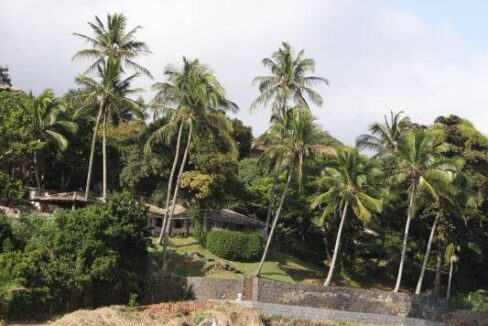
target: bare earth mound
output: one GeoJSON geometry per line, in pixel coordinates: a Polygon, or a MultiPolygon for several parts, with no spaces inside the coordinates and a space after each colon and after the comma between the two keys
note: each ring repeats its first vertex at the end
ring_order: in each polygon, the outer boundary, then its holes
{"type": "Polygon", "coordinates": [[[179,303],[168,303],[153,305],[137,308],[131,308],[120,306],[107,307],[94,310],[80,310],[70,314],[66,315],[52,324],[58,326],[77,326],[116,325],[120,326],[157,325],[167,325],[182,326],[180,325],[223,326],[231,325],[240,326],[259,326],[264,325],[258,313],[251,309],[228,304],[197,303],[189,302],[183,302],[179,303]]]}

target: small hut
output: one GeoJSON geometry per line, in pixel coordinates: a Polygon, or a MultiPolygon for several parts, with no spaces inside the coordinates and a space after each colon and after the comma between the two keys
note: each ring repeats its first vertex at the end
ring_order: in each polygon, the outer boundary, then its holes
{"type": "Polygon", "coordinates": [[[85,199],[85,194],[76,190],[71,192],[66,192],[50,194],[49,193],[45,193],[41,195],[32,197],[31,200],[35,205],[42,212],[53,212],[56,208],[73,209],[84,207],[90,204],[93,204],[99,201],[99,199],[91,196],[88,197],[88,200],[85,199]]]}
{"type": "MultiPolygon", "coordinates": [[[[244,215],[229,209],[214,210],[206,211],[204,215],[204,223],[203,227],[205,232],[217,229],[222,229],[240,231],[246,232],[250,231],[259,232],[264,238],[265,232],[265,224],[257,219],[250,218],[244,215]]],[[[180,205],[176,205],[175,210],[170,228],[170,235],[182,234],[187,236],[193,232],[193,221],[186,208],[180,205]]],[[[148,225],[151,229],[153,235],[160,235],[164,217],[166,210],[157,206],[150,204],[145,204],[148,208],[148,225]]]]}
{"type": "MultiPolygon", "coordinates": [[[[192,231],[192,221],[186,210],[182,205],[175,205],[175,209],[172,221],[172,225],[170,227],[170,235],[180,234],[189,235],[192,231]]],[[[148,209],[148,225],[151,229],[152,235],[159,235],[161,231],[162,226],[164,217],[167,210],[152,204],[145,204],[148,209]]]]}

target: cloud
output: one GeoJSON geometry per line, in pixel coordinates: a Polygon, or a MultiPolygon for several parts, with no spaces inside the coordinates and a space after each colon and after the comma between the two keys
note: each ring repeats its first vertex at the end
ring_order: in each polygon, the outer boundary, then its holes
{"type": "MultiPolygon", "coordinates": [[[[108,12],[123,12],[129,17],[131,25],[143,25],[140,37],[150,45],[154,54],[140,60],[159,80],[167,63],[180,64],[182,56],[197,57],[211,66],[226,88],[229,96],[242,107],[238,117],[253,126],[255,134],[263,132],[268,124],[269,114],[265,108],[249,114],[249,105],[258,94],[257,88],[251,85],[253,77],[266,73],[260,62],[286,40],[316,60],[316,74],[328,78],[331,85],[319,89],[325,99],[324,107],[313,109],[321,124],[335,136],[352,145],[357,135],[365,132],[372,121],[380,120],[390,110],[403,110],[415,120],[424,123],[430,123],[437,115],[457,114],[472,120],[482,132],[488,133],[488,64],[488,53],[470,48],[449,24],[432,25],[423,20],[414,12],[397,9],[385,1],[324,1],[258,0],[236,1],[215,0],[119,1],[71,1],[51,0],[41,1],[0,1],[0,29],[3,33],[0,48],[0,64],[9,64],[14,83],[24,89],[40,92],[44,87],[53,87],[58,94],[74,86],[73,77],[84,70],[86,63],[69,61],[73,54],[84,44],[72,36],[73,32],[90,33],[87,23],[95,14],[103,16],[108,12]]],[[[152,81],[145,79],[139,83],[148,88],[152,81]]]]}

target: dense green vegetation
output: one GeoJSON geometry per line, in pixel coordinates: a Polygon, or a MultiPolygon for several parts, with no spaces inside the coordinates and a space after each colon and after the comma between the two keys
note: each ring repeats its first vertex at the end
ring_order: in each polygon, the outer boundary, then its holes
{"type": "Polygon", "coordinates": [[[242,261],[246,262],[258,259],[262,253],[262,239],[258,233],[245,233],[236,231],[220,230],[211,230],[206,237],[206,246],[210,252],[222,258],[234,261],[242,261]]]}
{"type": "MultiPolygon", "coordinates": [[[[318,86],[327,84],[327,79],[311,75],[315,62],[286,43],[262,62],[270,74],[254,79],[260,91],[251,108],[267,107],[272,113],[269,129],[262,135],[254,139],[251,127],[227,115],[238,111],[238,106],[228,98],[224,88],[208,66],[195,59],[184,58],[180,67],[166,69],[162,80],[153,84],[156,96],[147,104],[133,84],[134,79],[151,77],[150,72],[136,62],[140,55],[150,55],[149,47],[138,38],[139,26],[129,31],[126,16],[116,14],[90,24],[94,35],[75,34],[90,45],[74,56],[91,60],[87,70],[75,78],[79,87],[57,96],[47,89],[38,96],[14,91],[0,91],[0,205],[11,207],[25,207],[28,188],[54,189],[60,191],[85,190],[107,202],[72,211],[59,211],[54,216],[32,215],[18,219],[0,217],[0,285],[2,314],[11,316],[29,313],[49,314],[79,308],[126,302],[132,293],[142,296],[156,291],[155,280],[144,273],[171,269],[168,227],[172,221],[175,205],[180,204],[192,209],[198,238],[215,254],[231,259],[261,259],[260,263],[250,265],[257,274],[265,273],[270,261],[284,252],[323,269],[325,284],[347,284],[446,296],[449,282],[453,296],[458,303],[469,292],[488,288],[488,139],[467,120],[453,115],[439,117],[429,125],[418,125],[401,112],[393,113],[382,123],[372,123],[369,134],[358,137],[356,149],[341,143],[316,124],[309,102],[319,107],[323,102],[318,86]],[[228,236],[226,232],[213,232],[206,237],[201,231],[202,211],[226,207],[266,222],[266,243],[262,251],[255,236],[228,236]],[[150,260],[145,214],[139,201],[151,201],[166,209],[162,231],[157,240],[162,246],[162,262],[150,260]]],[[[2,83],[16,82],[2,70],[2,83]]]]}
{"type": "Polygon", "coordinates": [[[23,317],[45,315],[86,307],[95,307],[108,304],[127,303],[131,292],[142,296],[147,281],[148,253],[148,232],[145,221],[145,207],[128,194],[124,194],[111,196],[105,204],[98,204],[72,211],[58,211],[53,218],[34,214],[15,221],[0,216],[2,252],[0,256],[1,300],[1,315],[23,317]]]}

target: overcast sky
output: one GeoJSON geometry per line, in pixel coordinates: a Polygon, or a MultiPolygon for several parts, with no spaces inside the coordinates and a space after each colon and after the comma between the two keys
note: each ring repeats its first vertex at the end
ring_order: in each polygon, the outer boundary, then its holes
{"type": "MultiPolygon", "coordinates": [[[[149,68],[157,80],[161,80],[164,68],[169,64],[180,64],[182,56],[197,57],[210,66],[226,89],[229,97],[242,107],[237,116],[253,128],[255,135],[262,133],[268,125],[269,113],[266,107],[250,114],[249,106],[259,93],[251,83],[253,77],[266,73],[261,64],[261,59],[270,55],[285,40],[316,60],[316,75],[327,78],[331,85],[318,89],[325,99],[324,106],[313,109],[322,126],[341,141],[352,145],[357,135],[365,132],[372,121],[380,120],[390,110],[403,110],[415,121],[428,124],[439,115],[455,114],[468,118],[484,133],[488,133],[488,24],[486,17],[488,6],[481,1],[361,0],[192,0],[115,0],[111,1],[89,0],[31,0],[0,0],[0,65],[8,65],[14,86],[37,93],[48,87],[53,88],[58,95],[75,86],[74,76],[82,72],[88,63],[71,61],[72,54],[85,46],[72,32],[91,33],[87,21],[92,21],[95,15],[104,16],[109,12],[122,12],[129,16],[129,26],[142,25],[139,38],[149,44],[153,54],[139,59],[140,63],[149,68]]],[[[148,89],[153,81],[142,77],[137,83],[148,89]]]]}

